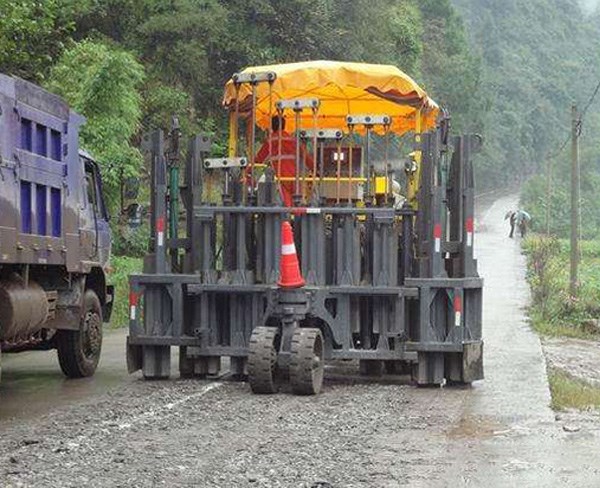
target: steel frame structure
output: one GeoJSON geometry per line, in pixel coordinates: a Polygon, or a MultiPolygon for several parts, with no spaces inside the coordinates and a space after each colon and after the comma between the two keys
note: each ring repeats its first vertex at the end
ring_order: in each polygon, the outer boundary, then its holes
{"type": "MultiPolygon", "coordinates": [[[[185,377],[218,375],[223,355],[231,358],[231,373],[245,375],[255,330],[271,341],[278,366],[289,367],[295,331],[306,326],[321,332],[325,359],[358,359],[364,374],[381,374],[384,365],[410,365],[418,384],[467,383],[483,378],[482,353],[482,281],[473,254],[474,183],[471,156],[482,143],[478,135],[449,138],[448,120],[442,119],[437,129],[420,135],[417,149],[421,151],[417,206],[397,209],[388,204],[358,207],[354,205],[283,207],[279,202],[274,174],[268,169],[256,199],[246,199],[238,167],[225,170],[221,205],[208,204],[204,183],[212,167],[206,163],[211,144],[206,136],[196,136],[190,141],[181,196],[185,210],[187,237],[167,236],[169,199],[179,197],[170,190],[164,137],[160,131],[153,134],[150,152],[152,161],[151,250],[144,261],[144,273],[130,277],[130,319],[127,352],[129,372],[141,369],[146,378],[164,378],[170,375],[170,348],[180,347],[179,373],[185,377]],[[286,291],[277,286],[281,245],[280,228],[283,219],[292,219],[296,243],[306,287],[286,291]]],[[[300,393],[315,393],[309,390],[299,388],[300,393]]]]}

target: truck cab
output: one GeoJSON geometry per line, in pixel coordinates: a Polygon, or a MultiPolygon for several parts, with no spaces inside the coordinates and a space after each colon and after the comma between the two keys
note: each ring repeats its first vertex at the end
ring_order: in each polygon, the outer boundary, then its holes
{"type": "Polygon", "coordinates": [[[110,256],[111,238],[99,167],[90,154],[79,148],[79,129],[85,122],[84,118],[70,109],[62,99],[29,82],[0,74],[0,351],[4,353],[56,348],[61,368],[68,377],[91,376],[95,371],[101,351],[102,323],[109,320],[112,306],[113,289],[107,285],[106,270],[110,256]]]}

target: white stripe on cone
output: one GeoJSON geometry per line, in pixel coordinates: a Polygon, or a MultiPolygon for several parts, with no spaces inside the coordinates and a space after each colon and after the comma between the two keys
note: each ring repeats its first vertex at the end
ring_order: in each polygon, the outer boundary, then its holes
{"type": "Polygon", "coordinates": [[[291,255],[296,254],[296,251],[295,246],[292,242],[292,244],[283,244],[282,247],[282,255],[291,255]]]}

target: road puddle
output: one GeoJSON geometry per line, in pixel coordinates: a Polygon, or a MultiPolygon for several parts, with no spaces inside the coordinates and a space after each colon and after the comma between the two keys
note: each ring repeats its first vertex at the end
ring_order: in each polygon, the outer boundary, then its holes
{"type": "Polygon", "coordinates": [[[461,417],[457,425],[456,423],[446,435],[451,439],[488,439],[497,436],[505,435],[510,432],[510,428],[490,417],[474,416],[461,417]]]}

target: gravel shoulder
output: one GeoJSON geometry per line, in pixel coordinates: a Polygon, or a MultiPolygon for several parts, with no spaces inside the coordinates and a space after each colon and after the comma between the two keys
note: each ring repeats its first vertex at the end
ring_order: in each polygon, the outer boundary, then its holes
{"type": "Polygon", "coordinates": [[[347,374],[329,375],[321,395],[301,398],[285,391],[271,396],[252,395],[247,384],[226,381],[174,380],[148,383],[134,376],[111,386],[108,390],[69,402],[51,403],[47,409],[0,425],[0,486],[50,486],[151,487],[155,486],[341,488],[351,487],[562,486],[600,486],[600,466],[596,458],[600,448],[600,422],[593,418],[576,432],[566,432],[561,426],[570,419],[557,419],[550,409],[545,364],[539,339],[527,325],[525,313],[528,298],[523,262],[517,243],[506,239],[503,218],[505,207],[516,204],[513,196],[498,199],[487,211],[477,239],[477,254],[486,283],[484,296],[485,380],[467,388],[420,389],[408,384],[404,377],[382,382],[365,382],[347,374]]]}
{"type": "Polygon", "coordinates": [[[544,353],[549,367],[563,370],[573,377],[589,383],[600,388],[600,342],[598,341],[568,338],[544,338],[542,341],[544,353]]]}

